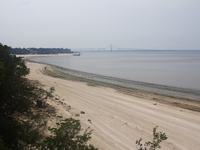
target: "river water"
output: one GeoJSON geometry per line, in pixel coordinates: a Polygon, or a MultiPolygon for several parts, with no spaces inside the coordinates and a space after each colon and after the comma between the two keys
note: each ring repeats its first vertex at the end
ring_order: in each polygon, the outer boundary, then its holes
{"type": "Polygon", "coordinates": [[[170,86],[179,87],[197,90],[200,90],[200,51],[132,51],[128,52],[84,52],[79,56],[64,56],[44,57],[32,58],[31,60],[38,62],[50,64],[67,68],[75,70],[107,76],[130,80],[170,86]]]}

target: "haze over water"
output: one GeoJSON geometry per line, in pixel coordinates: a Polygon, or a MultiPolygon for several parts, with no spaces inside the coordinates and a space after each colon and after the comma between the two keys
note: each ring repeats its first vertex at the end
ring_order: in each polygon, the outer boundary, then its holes
{"type": "Polygon", "coordinates": [[[39,62],[51,64],[75,70],[91,73],[114,77],[131,80],[144,82],[164,85],[194,89],[200,90],[200,51],[132,51],[128,52],[86,52],[79,56],[69,56],[47,57],[41,57],[30,59],[39,62]]]}

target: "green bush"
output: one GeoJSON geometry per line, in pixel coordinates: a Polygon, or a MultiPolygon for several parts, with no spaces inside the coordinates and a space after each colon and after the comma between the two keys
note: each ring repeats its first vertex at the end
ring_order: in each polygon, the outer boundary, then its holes
{"type": "Polygon", "coordinates": [[[167,137],[165,133],[160,132],[156,132],[156,131],[158,127],[157,125],[154,129],[153,127],[153,140],[154,141],[150,142],[151,141],[145,142],[144,147],[142,143],[141,145],[142,138],[141,138],[138,140],[136,140],[136,144],[140,147],[139,148],[138,150],[148,150],[146,149],[150,150],[154,150],[158,148],[161,148],[160,143],[165,140],[167,139],[167,137]]]}
{"type": "Polygon", "coordinates": [[[98,150],[92,145],[87,145],[88,140],[92,139],[91,138],[91,136],[92,130],[89,130],[89,128],[84,131],[82,135],[80,132],[82,131],[80,123],[80,121],[72,118],[70,118],[68,119],[62,120],[61,123],[57,123],[57,127],[59,128],[49,128],[53,135],[49,137],[46,138],[42,143],[38,145],[38,148],[40,148],[43,150],[48,150],[46,149],[53,150],[98,150]]]}
{"type": "Polygon", "coordinates": [[[80,122],[71,118],[63,121],[57,124],[59,128],[49,128],[50,131],[52,131],[52,136],[48,137],[42,142],[43,137],[41,133],[41,129],[45,128],[46,123],[39,115],[35,115],[31,112],[31,108],[35,105],[34,101],[41,104],[42,100],[49,97],[53,97],[52,93],[55,89],[52,87],[48,92],[42,89],[32,85],[25,77],[29,72],[29,70],[25,64],[25,62],[21,57],[17,57],[10,54],[11,47],[4,45],[0,44],[0,105],[0,149],[4,150],[8,150],[35,149],[37,145],[39,149],[61,150],[70,149],[87,149],[96,149],[91,145],[87,145],[87,141],[90,139],[91,131],[87,130],[84,131],[83,135],[80,134],[81,130],[80,122]]]}

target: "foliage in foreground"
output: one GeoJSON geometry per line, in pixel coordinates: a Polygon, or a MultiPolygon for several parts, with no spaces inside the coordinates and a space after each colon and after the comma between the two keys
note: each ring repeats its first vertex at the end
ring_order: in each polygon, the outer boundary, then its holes
{"type": "Polygon", "coordinates": [[[29,69],[26,66],[24,61],[19,57],[17,57],[12,55],[11,56],[9,50],[12,48],[5,45],[0,44],[0,96],[1,94],[0,101],[0,136],[1,146],[10,149],[22,149],[29,144],[33,144],[41,138],[36,127],[31,129],[30,128],[33,124],[27,121],[22,121],[20,118],[22,115],[27,117],[28,114],[31,113],[30,108],[34,101],[37,96],[35,92],[36,91],[34,87],[30,85],[24,77],[29,73],[29,69]]]}
{"type": "Polygon", "coordinates": [[[151,142],[152,141],[145,142],[144,147],[142,143],[141,145],[142,138],[141,138],[138,140],[136,140],[136,144],[139,146],[139,150],[148,150],[146,149],[150,150],[154,150],[158,148],[161,148],[160,143],[165,140],[167,139],[167,137],[165,133],[160,132],[156,132],[156,131],[158,127],[157,125],[154,129],[153,127],[153,141],[151,142]]]}
{"type": "Polygon", "coordinates": [[[57,123],[57,127],[59,128],[49,128],[53,135],[51,136],[46,138],[38,147],[44,150],[50,149],[51,150],[57,149],[58,150],[98,150],[92,145],[87,146],[87,141],[92,138],[91,137],[92,130],[86,129],[83,134],[79,133],[82,131],[80,123],[80,121],[72,118],[68,118],[70,119],[61,120],[63,121],[61,123],[57,123]]]}
{"type": "Polygon", "coordinates": [[[43,142],[42,139],[44,138],[40,131],[45,127],[46,123],[41,117],[40,115],[34,115],[31,110],[35,103],[40,104],[42,99],[53,96],[50,94],[55,90],[51,87],[49,92],[37,87],[32,85],[25,77],[29,72],[29,70],[25,64],[24,60],[20,57],[15,56],[10,54],[11,47],[9,47],[0,43],[0,150],[16,150],[29,149],[29,150],[37,148],[40,149],[58,150],[77,149],[89,150],[96,149],[91,145],[87,146],[87,141],[90,139],[91,131],[86,130],[82,135],[80,134],[81,128],[79,121],[72,119],[65,120],[61,123],[57,124],[59,128],[49,128],[52,132],[53,136],[47,137],[43,142]]]}

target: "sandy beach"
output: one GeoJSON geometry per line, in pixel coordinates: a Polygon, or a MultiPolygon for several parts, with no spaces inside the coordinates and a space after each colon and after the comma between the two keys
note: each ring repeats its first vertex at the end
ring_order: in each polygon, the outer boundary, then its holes
{"type": "MultiPolygon", "coordinates": [[[[92,138],[90,142],[101,150],[128,150],[137,149],[135,141],[141,137],[144,141],[148,141],[152,140],[152,131],[155,126],[159,126],[157,130],[166,133],[168,139],[161,144],[163,150],[168,150],[174,149],[177,150],[197,150],[200,146],[200,114],[198,111],[194,111],[159,102],[143,97],[139,97],[121,92],[113,88],[101,86],[91,86],[84,82],[72,81],[53,77],[43,74],[43,69],[49,65],[27,62],[27,65],[30,70],[30,74],[26,77],[31,80],[36,80],[43,84],[45,89],[49,89],[51,87],[55,87],[55,94],[59,96],[59,100],[63,102],[48,100],[47,103],[48,103],[56,108],[56,113],[64,119],[70,117],[80,120],[82,127],[86,128],[90,126],[93,131],[92,138]],[[81,111],[85,112],[82,115],[81,111]]],[[[59,120],[49,118],[48,124],[52,124],[59,120]]]]}

